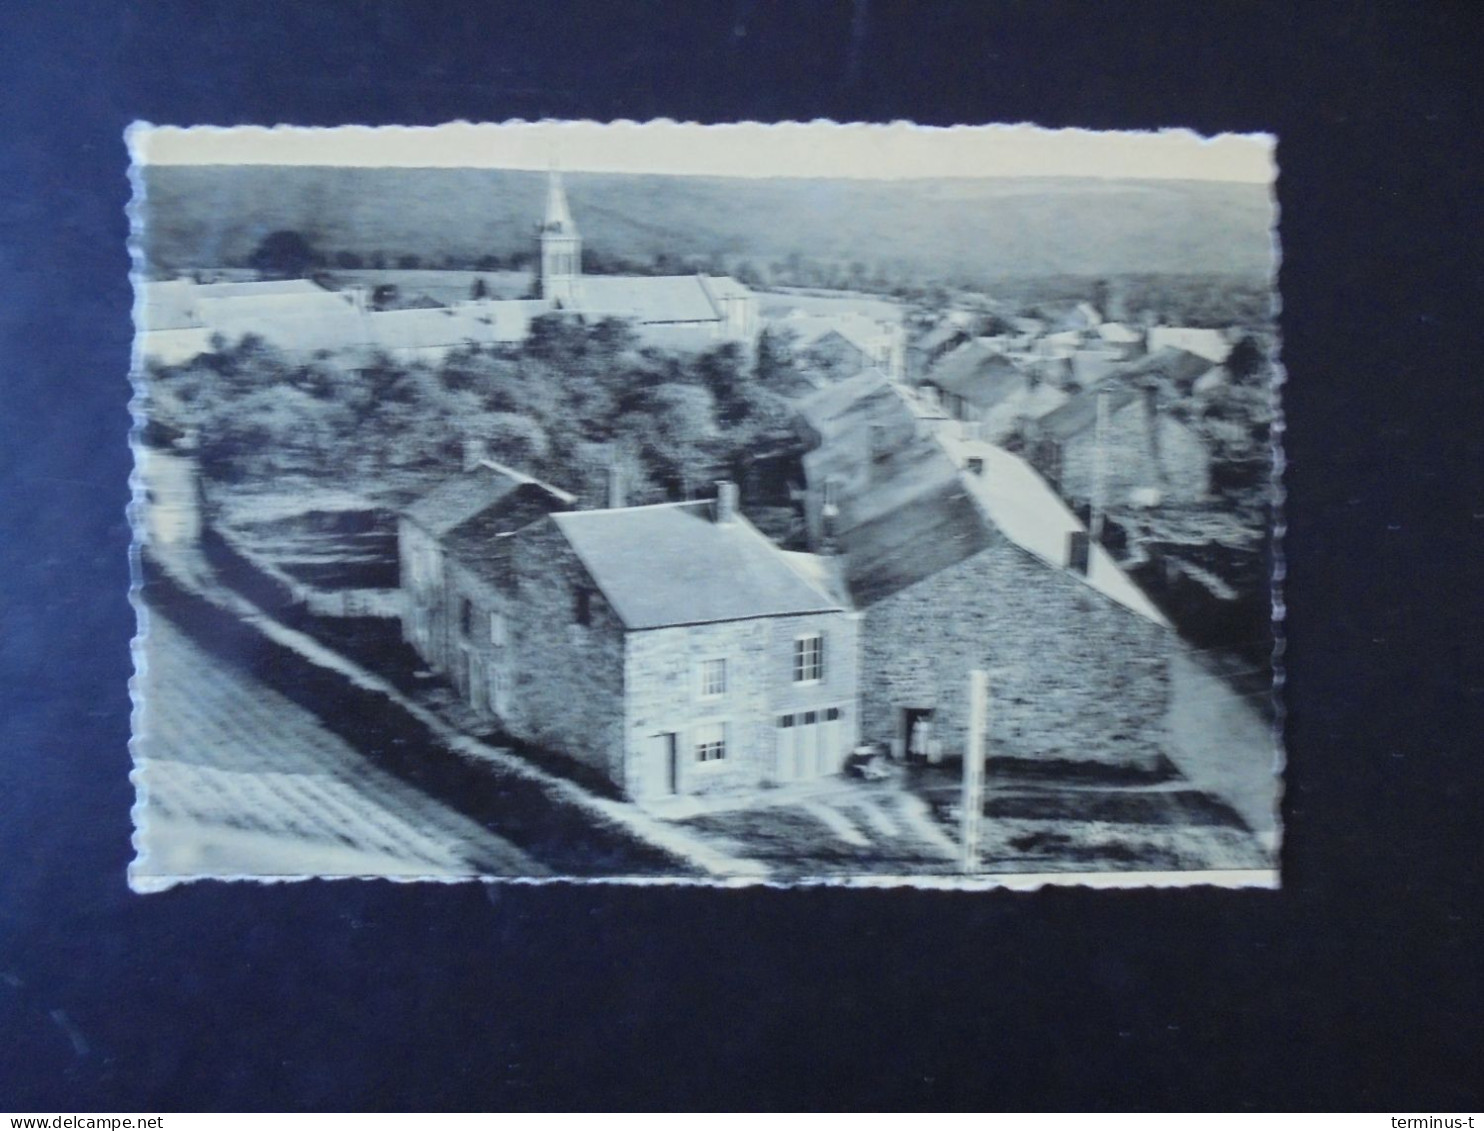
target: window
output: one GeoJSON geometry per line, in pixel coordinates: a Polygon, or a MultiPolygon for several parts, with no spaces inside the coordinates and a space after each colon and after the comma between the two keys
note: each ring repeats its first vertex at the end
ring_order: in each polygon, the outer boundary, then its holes
{"type": "Polygon", "coordinates": [[[827,708],[825,715],[826,721],[838,721],[841,716],[840,708],[827,708]]]}
{"type": "Polygon", "coordinates": [[[696,761],[702,763],[723,761],[726,757],[726,744],[725,723],[713,723],[697,727],[695,733],[696,761]]]}
{"type": "Polygon", "coordinates": [[[706,659],[701,662],[700,671],[700,695],[704,698],[718,697],[724,695],[727,689],[726,659],[706,659]]]}
{"type": "Polygon", "coordinates": [[[575,599],[574,618],[577,624],[583,626],[590,626],[592,618],[592,590],[587,588],[578,588],[575,593],[575,599]]]}
{"type": "Polygon", "coordinates": [[[1088,532],[1081,530],[1072,530],[1068,536],[1068,568],[1073,572],[1086,576],[1089,572],[1091,544],[1088,532]]]}
{"type": "Polygon", "coordinates": [[[819,682],[823,678],[824,668],[824,643],[822,634],[811,634],[796,638],[794,644],[793,680],[797,683],[819,682]]]}
{"type": "Polygon", "coordinates": [[[824,484],[824,495],[823,502],[826,515],[832,517],[838,513],[840,490],[840,480],[835,477],[828,477],[824,484]]]}
{"type": "Polygon", "coordinates": [[[466,640],[472,636],[474,613],[472,602],[466,598],[461,598],[459,608],[459,625],[461,634],[466,640]]]}
{"type": "Polygon", "coordinates": [[[489,628],[490,634],[490,643],[497,647],[503,647],[507,645],[508,639],[507,623],[503,613],[496,611],[491,611],[489,628]]]}

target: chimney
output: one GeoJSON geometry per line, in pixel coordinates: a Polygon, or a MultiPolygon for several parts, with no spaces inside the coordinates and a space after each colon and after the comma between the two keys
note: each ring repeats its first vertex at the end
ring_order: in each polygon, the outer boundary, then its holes
{"type": "Polygon", "coordinates": [[[472,438],[465,438],[462,443],[462,470],[467,473],[474,471],[487,456],[486,446],[483,440],[472,438]]]}
{"type": "Polygon", "coordinates": [[[618,509],[627,506],[622,466],[616,460],[609,463],[606,470],[606,504],[609,509],[618,509]]]}
{"type": "Polygon", "coordinates": [[[724,480],[717,483],[718,491],[716,502],[716,522],[720,525],[725,525],[734,522],[737,516],[738,498],[738,489],[735,483],[724,480]]]}

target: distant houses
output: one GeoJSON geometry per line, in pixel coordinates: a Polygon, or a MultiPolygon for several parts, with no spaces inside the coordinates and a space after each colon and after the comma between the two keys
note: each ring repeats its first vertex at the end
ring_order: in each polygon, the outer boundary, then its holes
{"type": "Polygon", "coordinates": [[[1068,395],[1059,386],[1044,378],[1035,366],[1017,363],[984,339],[970,339],[940,358],[922,378],[922,385],[935,397],[947,415],[965,426],[964,433],[991,442],[1000,442],[1012,434],[1023,420],[1038,418],[1065,403],[1068,395]]]}

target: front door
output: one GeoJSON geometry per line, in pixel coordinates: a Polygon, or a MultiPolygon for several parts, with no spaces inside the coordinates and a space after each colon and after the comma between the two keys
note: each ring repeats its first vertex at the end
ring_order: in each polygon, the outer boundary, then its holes
{"type": "Polygon", "coordinates": [[[679,792],[678,767],[678,735],[672,731],[655,736],[652,762],[656,792],[662,795],[673,795],[679,792]]]}

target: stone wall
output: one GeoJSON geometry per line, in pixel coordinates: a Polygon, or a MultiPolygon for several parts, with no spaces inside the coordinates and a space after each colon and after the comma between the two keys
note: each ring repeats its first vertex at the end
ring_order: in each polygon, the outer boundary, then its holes
{"type": "Polygon", "coordinates": [[[990,671],[990,757],[1101,763],[1151,768],[1159,761],[1169,694],[1168,658],[1174,635],[1092,589],[1074,575],[1055,569],[1002,538],[984,551],[868,608],[864,613],[861,682],[863,739],[882,743],[902,738],[902,708],[934,708],[934,732],[946,753],[961,753],[966,742],[968,672],[978,666],[990,671]]]}
{"type": "Polygon", "coordinates": [[[506,729],[518,739],[582,763],[623,785],[623,712],[624,628],[613,610],[596,591],[589,597],[589,625],[577,624],[577,590],[592,587],[591,579],[551,519],[546,519],[514,536],[511,557],[512,586],[506,600],[511,679],[508,713],[503,716],[506,729]]]}
{"type": "Polygon", "coordinates": [[[398,547],[400,584],[405,596],[402,611],[402,637],[436,670],[446,670],[446,643],[441,608],[444,601],[445,580],[441,549],[431,535],[404,516],[398,522],[398,547]]]}
{"type": "Polygon", "coordinates": [[[838,738],[843,751],[854,745],[858,734],[857,685],[858,642],[854,616],[840,613],[768,618],[631,632],[627,642],[626,793],[637,798],[668,793],[668,757],[662,735],[675,734],[677,751],[675,792],[694,795],[778,780],[777,730],[779,715],[839,709],[838,738]],[[824,678],[816,683],[794,683],[794,642],[799,635],[822,633],[825,649],[824,678]],[[726,736],[726,758],[715,762],[699,762],[696,747],[699,727],[723,723],[726,736]],[[701,665],[708,658],[726,661],[726,692],[714,697],[702,696],[701,665]]]}
{"type": "MultiPolygon", "coordinates": [[[[1210,457],[1200,439],[1185,424],[1155,410],[1142,398],[1109,415],[1105,440],[1105,463],[1106,503],[1114,507],[1128,504],[1133,491],[1156,488],[1167,502],[1199,502],[1208,495],[1210,472],[1210,457]]],[[[1091,500],[1096,456],[1096,428],[1089,427],[1062,442],[1059,484],[1063,497],[1080,502],[1091,500]]]]}

